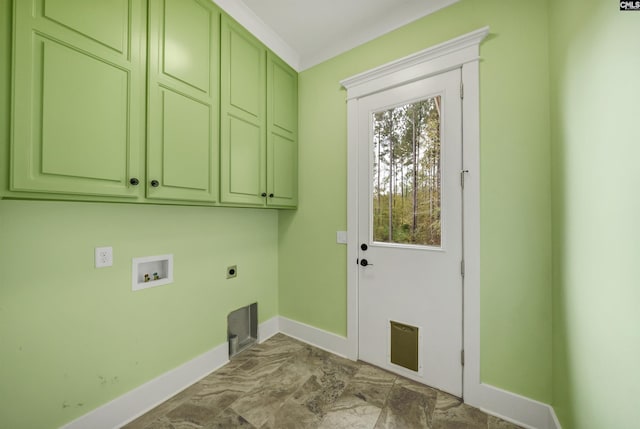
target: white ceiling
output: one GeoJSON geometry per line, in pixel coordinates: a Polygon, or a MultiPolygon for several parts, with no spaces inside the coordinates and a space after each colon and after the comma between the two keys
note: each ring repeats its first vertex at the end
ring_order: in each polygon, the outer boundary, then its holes
{"type": "Polygon", "coordinates": [[[306,69],[346,51],[458,1],[459,0],[214,0],[221,8],[238,21],[298,71],[306,69]]]}

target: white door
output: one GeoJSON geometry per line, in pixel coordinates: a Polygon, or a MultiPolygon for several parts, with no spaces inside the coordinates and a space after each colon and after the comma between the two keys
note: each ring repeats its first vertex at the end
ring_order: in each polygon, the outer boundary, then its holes
{"type": "Polygon", "coordinates": [[[458,396],[462,395],[462,248],[462,194],[461,177],[462,163],[460,69],[451,71],[358,99],[359,142],[358,165],[358,212],[359,266],[358,293],[359,359],[458,396]],[[410,329],[416,333],[418,338],[416,363],[414,369],[408,369],[395,347],[395,357],[391,352],[392,332],[395,345],[402,334],[395,334],[394,329],[410,329]]]}

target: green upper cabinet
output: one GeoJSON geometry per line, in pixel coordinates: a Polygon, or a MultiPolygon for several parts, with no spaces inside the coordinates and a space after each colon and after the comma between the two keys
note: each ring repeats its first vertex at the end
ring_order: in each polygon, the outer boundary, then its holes
{"type": "Polygon", "coordinates": [[[223,204],[233,204],[291,208],[297,206],[297,73],[272,53],[238,24],[223,15],[221,27],[221,200],[223,204]]]}
{"type": "Polygon", "coordinates": [[[14,0],[12,135],[10,146],[10,194],[17,197],[73,199],[289,208],[297,207],[297,73],[236,22],[224,14],[209,0],[14,0]]]}
{"type": "Polygon", "coordinates": [[[221,161],[220,165],[221,197],[222,203],[263,206],[267,192],[266,175],[266,49],[260,42],[235,22],[223,15],[221,22],[221,161]]]}
{"type": "Polygon", "coordinates": [[[297,200],[298,154],[297,150],[298,130],[298,81],[296,72],[276,56],[269,52],[267,59],[267,197],[267,205],[277,207],[297,207],[297,200]]]}
{"type": "Polygon", "coordinates": [[[185,200],[214,202],[218,199],[219,131],[219,31],[220,13],[209,0],[150,0],[149,11],[148,118],[147,163],[147,198],[154,199],[185,200]]]}
{"type": "Polygon", "coordinates": [[[145,92],[145,39],[146,3],[140,0],[21,0],[14,2],[14,44],[11,166],[11,190],[51,193],[125,197],[139,197],[141,192],[139,186],[131,185],[143,177],[145,92]]]}

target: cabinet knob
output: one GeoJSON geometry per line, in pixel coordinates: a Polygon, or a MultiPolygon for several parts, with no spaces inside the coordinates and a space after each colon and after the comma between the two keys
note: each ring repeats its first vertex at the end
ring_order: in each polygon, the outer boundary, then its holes
{"type": "Polygon", "coordinates": [[[138,179],[134,177],[135,178],[131,178],[129,182],[132,186],[137,186],[139,184],[139,180],[138,179]]]}
{"type": "Polygon", "coordinates": [[[159,186],[159,181],[155,180],[152,180],[150,183],[153,188],[154,186],[154,188],[159,186]]]}
{"type": "Polygon", "coordinates": [[[267,196],[266,192],[264,192],[260,195],[263,197],[266,197],[267,196]]]}
{"type": "Polygon", "coordinates": [[[273,192],[272,194],[271,192],[269,195],[270,198],[273,198],[274,196],[273,192]]]}

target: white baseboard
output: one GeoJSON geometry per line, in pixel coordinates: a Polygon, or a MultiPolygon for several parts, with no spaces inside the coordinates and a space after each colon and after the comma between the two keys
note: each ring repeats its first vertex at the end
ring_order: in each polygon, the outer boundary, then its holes
{"type": "MultiPolygon", "coordinates": [[[[485,412],[528,429],[562,429],[553,409],[550,405],[482,383],[475,387],[473,400],[468,402],[470,405],[480,408],[485,412]]],[[[350,357],[348,339],[312,326],[280,316],[279,325],[282,333],[314,346],[344,357],[350,357]]]]}
{"type": "Polygon", "coordinates": [[[280,332],[291,337],[340,356],[349,358],[349,346],[347,338],[323,330],[309,325],[286,318],[281,316],[279,322],[280,328],[280,332]]]}
{"type": "Polygon", "coordinates": [[[279,316],[275,316],[270,319],[262,323],[258,327],[258,342],[261,343],[265,341],[274,335],[280,332],[279,316]]]}
{"type": "Polygon", "coordinates": [[[553,409],[550,405],[486,384],[482,383],[474,389],[475,391],[474,398],[465,397],[465,402],[480,409],[485,412],[528,429],[562,429],[553,409]]]}
{"type": "MultiPolygon", "coordinates": [[[[142,415],[222,366],[228,362],[228,343],[224,342],[201,355],[179,366],[109,402],[65,425],[60,429],[107,429],[118,428],[142,415]]],[[[258,328],[258,341],[262,342],[279,332],[279,317],[276,316],[260,324],[258,328]]]]}
{"type": "Polygon", "coordinates": [[[550,411],[550,428],[555,429],[562,429],[562,427],[553,407],[549,405],[550,411]]]}
{"type": "Polygon", "coordinates": [[[177,367],[107,403],[69,423],[62,427],[62,429],[107,429],[118,428],[140,416],[196,382],[228,362],[228,343],[226,342],[177,367]]]}
{"type": "MultiPolygon", "coordinates": [[[[205,353],[101,406],[65,425],[60,429],[109,429],[118,428],[140,416],[224,365],[228,362],[228,343],[224,342],[205,353]]],[[[477,407],[488,413],[528,429],[562,429],[553,408],[549,405],[482,383],[474,389],[473,398],[467,398],[469,405],[477,407]]],[[[350,346],[347,338],[323,330],[288,318],[276,316],[260,324],[258,330],[258,341],[262,342],[279,332],[319,348],[344,357],[350,357],[350,346]]]]}

